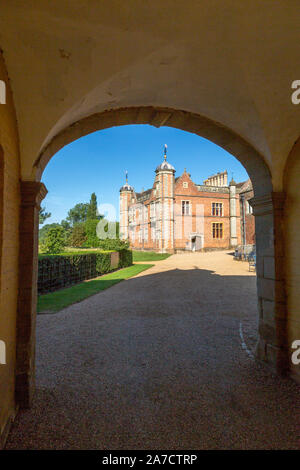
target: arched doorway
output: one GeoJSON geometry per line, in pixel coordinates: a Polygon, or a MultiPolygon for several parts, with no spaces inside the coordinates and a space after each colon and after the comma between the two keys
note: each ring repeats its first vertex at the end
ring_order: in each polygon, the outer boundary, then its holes
{"type": "Polygon", "coordinates": [[[0,146],[0,293],[1,291],[2,267],[2,255],[3,235],[3,206],[4,186],[4,164],[3,151],[1,145],[0,146]]]}
{"type": "MultiPolygon", "coordinates": [[[[21,276],[26,274],[32,289],[32,295],[24,301],[19,313],[18,322],[24,324],[23,311],[27,311],[27,329],[29,334],[24,338],[22,349],[27,351],[27,362],[20,356],[18,362],[22,370],[22,374],[17,372],[17,399],[21,406],[29,406],[34,388],[34,366],[35,322],[37,254],[37,225],[39,204],[46,191],[44,185],[38,182],[47,163],[56,152],[65,145],[88,133],[110,127],[131,124],[148,124],[158,127],[165,125],[197,134],[210,140],[223,148],[236,157],[244,166],[252,180],[255,196],[252,201],[256,223],[257,253],[257,280],[259,323],[259,338],[256,354],[258,360],[262,360],[278,372],[287,373],[289,367],[287,339],[285,322],[278,319],[277,311],[285,312],[285,299],[284,280],[280,272],[282,257],[282,229],[281,220],[283,208],[283,193],[273,193],[270,172],[263,158],[255,148],[231,130],[205,117],[180,110],[147,106],[116,109],[89,116],[73,124],[54,136],[42,150],[35,162],[34,169],[36,181],[22,182],[22,219],[31,230],[21,235],[21,256],[26,258],[26,262],[21,263],[21,276]]],[[[20,285],[20,296],[24,286],[20,285]]]]}

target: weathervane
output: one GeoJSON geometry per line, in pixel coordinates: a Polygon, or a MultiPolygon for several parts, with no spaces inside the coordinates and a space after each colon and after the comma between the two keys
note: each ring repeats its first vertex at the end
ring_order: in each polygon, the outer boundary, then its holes
{"type": "Polygon", "coordinates": [[[164,160],[166,160],[167,156],[167,144],[165,144],[164,147],[164,160]]]}

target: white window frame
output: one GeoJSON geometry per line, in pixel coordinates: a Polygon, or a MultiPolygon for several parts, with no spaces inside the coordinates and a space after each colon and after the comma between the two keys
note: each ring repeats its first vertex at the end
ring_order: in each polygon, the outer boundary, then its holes
{"type": "Polygon", "coordinates": [[[182,200],[181,203],[181,215],[185,216],[186,215],[191,215],[191,201],[189,200],[182,200]],[[188,207],[188,214],[186,211],[186,207],[188,207]]]}
{"type": "Polygon", "coordinates": [[[148,241],[148,225],[147,223],[144,227],[144,239],[147,243],[148,241]]]}
{"type": "Polygon", "coordinates": [[[150,226],[151,234],[151,240],[155,241],[156,239],[156,225],[152,224],[154,225],[150,226]]]}
{"type": "Polygon", "coordinates": [[[138,239],[139,243],[142,243],[143,239],[143,231],[141,227],[138,232],[138,239]]]}
{"type": "Polygon", "coordinates": [[[246,200],[246,213],[249,214],[253,214],[253,209],[248,200],[246,200]]]}

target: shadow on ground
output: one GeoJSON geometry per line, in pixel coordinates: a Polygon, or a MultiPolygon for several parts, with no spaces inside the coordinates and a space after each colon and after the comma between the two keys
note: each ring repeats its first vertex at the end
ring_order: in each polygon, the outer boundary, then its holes
{"type": "Polygon", "coordinates": [[[297,404],[299,389],[293,382],[272,375],[268,370],[254,362],[241,347],[240,322],[249,348],[254,349],[256,337],[256,276],[221,276],[209,269],[199,269],[196,265],[195,269],[173,269],[153,274],[147,273],[123,282],[53,315],[44,315],[38,318],[37,335],[37,393],[32,409],[20,412],[7,443],[7,449],[208,449],[297,448],[297,404]]]}

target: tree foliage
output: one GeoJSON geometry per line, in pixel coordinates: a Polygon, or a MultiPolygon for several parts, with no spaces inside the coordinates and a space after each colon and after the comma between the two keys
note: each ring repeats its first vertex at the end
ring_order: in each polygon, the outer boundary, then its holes
{"type": "Polygon", "coordinates": [[[54,254],[62,252],[64,248],[66,242],[64,229],[59,225],[59,226],[50,227],[45,236],[41,244],[41,248],[44,253],[54,254]]]}
{"type": "MultiPolygon", "coordinates": [[[[59,229],[56,234],[64,234],[64,246],[69,246],[81,248],[84,247],[98,248],[99,247],[105,250],[115,250],[127,248],[128,244],[119,240],[119,222],[114,223],[105,220],[103,215],[99,215],[97,207],[97,196],[92,192],[89,203],[79,203],[69,210],[67,218],[61,221],[61,224],[56,223],[44,225],[39,231],[40,250],[50,254],[49,249],[55,249],[54,236],[51,230],[55,228],[59,229]],[[97,227],[100,220],[102,220],[100,230],[97,235],[97,227]],[[50,230],[52,236],[47,237],[50,230]],[[52,248],[48,247],[52,244],[52,240],[54,244],[52,248]],[[110,236],[115,238],[109,238],[110,236]]],[[[46,213],[43,207],[43,216],[47,218],[52,214],[46,213]]]]}
{"type": "Polygon", "coordinates": [[[82,247],[86,245],[86,240],[87,242],[85,223],[78,223],[74,225],[68,238],[68,244],[73,247],[82,247]]]}
{"type": "Polygon", "coordinates": [[[45,207],[41,207],[39,211],[39,225],[42,225],[45,221],[47,218],[51,217],[51,213],[50,212],[46,212],[46,211],[45,207]]]}
{"type": "Polygon", "coordinates": [[[70,225],[70,226],[74,227],[75,225],[76,224],[84,222],[87,220],[87,216],[89,208],[89,203],[78,203],[72,208],[68,211],[68,214],[66,220],[70,225]]]}
{"type": "Polygon", "coordinates": [[[96,229],[99,222],[99,220],[95,219],[89,219],[85,222],[86,238],[86,246],[89,247],[95,248],[99,246],[99,239],[97,236],[96,229]]]}
{"type": "Polygon", "coordinates": [[[87,219],[94,219],[94,220],[98,218],[97,199],[97,197],[95,193],[92,193],[91,196],[87,213],[87,219]]]}
{"type": "Polygon", "coordinates": [[[58,223],[53,223],[51,224],[47,224],[43,226],[43,227],[39,229],[39,243],[43,243],[44,240],[50,228],[55,227],[60,227],[60,224],[58,223]]]}
{"type": "Polygon", "coordinates": [[[71,229],[71,226],[69,222],[65,219],[64,218],[61,222],[61,226],[67,231],[71,229]]]}
{"type": "Polygon", "coordinates": [[[79,203],[69,210],[66,220],[64,222],[68,223],[73,228],[77,223],[81,223],[86,222],[86,220],[94,219],[100,220],[103,216],[99,215],[97,207],[97,197],[95,193],[91,193],[90,203],[79,203]]]}

